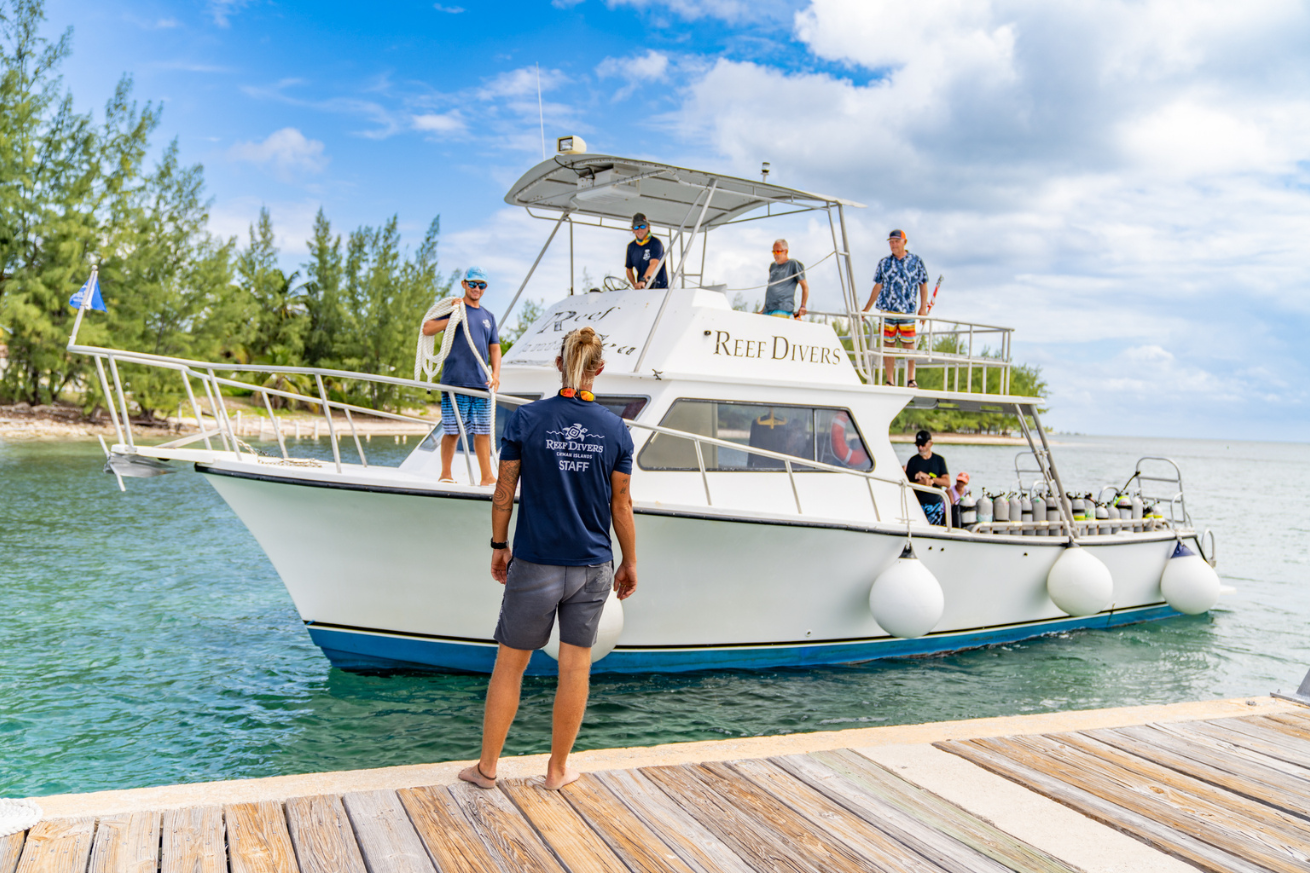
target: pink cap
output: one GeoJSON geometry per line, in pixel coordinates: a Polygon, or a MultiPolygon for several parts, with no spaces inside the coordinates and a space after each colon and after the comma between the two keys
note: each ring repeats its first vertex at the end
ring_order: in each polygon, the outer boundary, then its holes
{"type": "Polygon", "coordinates": [[[970,480],[969,474],[966,472],[961,472],[957,474],[956,479],[957,482],[962,482],[967,484],[970,480]]]}

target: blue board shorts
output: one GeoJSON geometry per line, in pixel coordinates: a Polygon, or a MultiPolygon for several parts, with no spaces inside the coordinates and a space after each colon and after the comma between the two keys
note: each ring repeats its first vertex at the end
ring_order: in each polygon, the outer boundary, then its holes
{"type": "Polygon", "coordinates": [[[538,650],[547,644],[558,613],[561,642],[585,648],[591,648],[596,642],[600,617],[613,584],[613,562],[591,566],[560,566],[537,564],[514,558],[510,562],[499,618],[494,635],[496,641],[511,648],[522,650],[538,650]]]}
{"type": "Polygon", "coordinates": [[[442,396],[442,418],[443,432],[448,435],[459,435],[460,429],[455,413],[456,407],[467,433],[475,435],[489,435],[491,431],[490,410],[489,399],[443,391],[442,396]]]}

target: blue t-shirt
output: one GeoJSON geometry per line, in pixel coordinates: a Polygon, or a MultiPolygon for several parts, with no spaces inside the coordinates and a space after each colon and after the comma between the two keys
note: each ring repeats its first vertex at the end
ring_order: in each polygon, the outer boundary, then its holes
{"type": "MultiPolygon", "coordinates": [[[[634,240],[628,244],[625,267],[633,268],[637,280],[643,279],[652,260],[662,260],[664,256],[664,247],[658,239],[651,234],[643,244],[634,240]]],[[[647,287],[652,288],[668,288],[666,265],[662,262],[653,280],[647,287]]]]}
{"type": "Polygon", "coordinates": [[[555,396],[520,406],[508,419],[501,443],[500,459],[521,461],[519,517],[514,539],[514,556],[535,563],[558,566],[593,566],[613,560],[611,538],[611,473],[631,474],[634,445],[627,428],[621,419],[593,401],[555,396]]]}
{"type": "MultiPolygon", "coordinates": [[[[486,390],[488,377],[469,349],[468,339],[464,335],[464,325],[456,325],[454,338],[447,357],[444,362],[440,379],[441,384],[486,390]]],[[[495,318],[486,307],[475,308],[465,305],[465,314],[470,334],[481,358],[490,366],[489,345],[500,344],[495,318]]]]}
{"type": "Polygon", "coordinates": [[[874,283],[883,285],[874,306],[879,310],[888,312],[915,313],[918,308],[918,293],[920,286],[928,283],[928,274],[922,261],[917,255],[907,252],[904,258],[899,259],[892,255],[885,256],[879,263],[874,278],[874,283]]]}

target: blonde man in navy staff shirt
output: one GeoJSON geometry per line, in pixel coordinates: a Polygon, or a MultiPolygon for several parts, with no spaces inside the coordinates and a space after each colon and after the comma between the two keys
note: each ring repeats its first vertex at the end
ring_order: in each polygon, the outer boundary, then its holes
{"type": "Polygon", "coordinates": [[[633,216],[631,228],[635,239],[627,245],[625,267],[629,284],[635,289],[644,289],[649,288],[662,289],[668,287],[667,271],[664,262],[665,251],[662,243],[651,234],[649,222],[643,213],[637,213],[633,216]]]}
{"type": "MultiPolygon", "coordinates": [[[[442,368],[440,384],[484,390],[499,388],[501,352],[495,318],[489,311],[480,307],[480,301],[488,286],[486,272],[479,267],[469,267],[461,284],[464,291],[465,319],[478,354],[491,368],[490,380],[462,334],[464,329],[461,324],[442,368]]],[[[453,482],[452,464],[460,433],[456,410],[468,434],[473,434],[473,445],[479,464],[482,487],[495,483],[490,458],[490,403],[488,398],[442,392],[442,417],[443,435],[441,445],[442,472],[440,482],[453,482]]],[[[443,333],[449,322],[449,317],[427,321],[421,329],[425,337],[443,333]]]]}
{"type": "Polygon", "coordinates": [[[629,487],[633,453],[632,437],[622,419],[595,403],[591,385],[604,368],[601,337],[589,326],[568,333],[556,361],[564,388],[555,396],[521,406],[508,419],[501,444],[499,477],[492,503],[491,574],[506,587],[494,636],[499,646],[486,700],[481,758],[458,777],[486,790],[495,787],[499,756],[519,705],[522,676],[534,651],[546,645],[558,616],[559,628],[558,682],[554,705],[551,751],[544,786],[555,791],[579,778],[567,763],[586,708],[591,660],[601,615],[611,587],[624,600],[637,588],[635,529],[629,487]],[[507,542],[516,486],[521,485],[520,514],[511,551],[507,542]],[[620,544],[623,559],[615,571],[610,533],[611,523],[620,544]]]}

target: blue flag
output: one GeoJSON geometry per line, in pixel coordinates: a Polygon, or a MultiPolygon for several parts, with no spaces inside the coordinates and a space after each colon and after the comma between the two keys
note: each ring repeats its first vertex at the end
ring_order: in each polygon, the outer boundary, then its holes
{"type": "Polygon", "coordinates": [[[81,309],[85,295],[89,290],[91,294],[90,309],[107,312],[99,287],[95,272],[86,283],[70,297],[69,305],[77,309],[81,309]]]}

